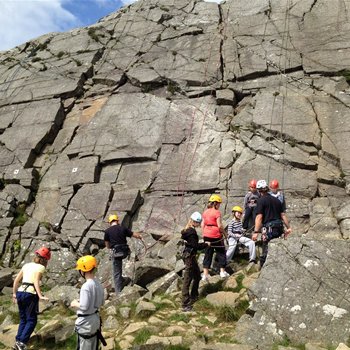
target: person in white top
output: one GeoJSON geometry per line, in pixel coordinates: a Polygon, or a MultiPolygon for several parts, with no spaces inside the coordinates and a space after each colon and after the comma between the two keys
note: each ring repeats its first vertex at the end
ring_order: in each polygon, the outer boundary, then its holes
{"type": "Polygon", "coordinates": [[[99,309],[104,303],[104,294],[103,287],[95,276],[97,269],[97,263],[96,258],[90,255],[86,255],[78,259],[76,266],[76,269],[86,281],[82,286],[80,292],[80,299],[71,301],[71,307],[77,308],[77,319],[75,323],[75,330],[78,336],[78,344],[77,349],[82,350],[95,350],[99,348],[99,342],[100,340],[105,347],[107,345],[101,333],[101,319],[99,315],[99,309]]]}
{"type": "Polygon", "coordinates": [[[13,289],[13,302],[17,303],[19,311],[20,321],[16,338],[16,342],[13,349],[18,350],[26,350],[29,339],[37,323],[37,319],[39,300],[48,300],[48,298],[42,295],[40,287],[40,281],[48,263],[51,257],[50,249],[46,247],[42,247],[35,251],[35,257],[33,262],[27,263],[24,265],[14,280],[13,289]]]}

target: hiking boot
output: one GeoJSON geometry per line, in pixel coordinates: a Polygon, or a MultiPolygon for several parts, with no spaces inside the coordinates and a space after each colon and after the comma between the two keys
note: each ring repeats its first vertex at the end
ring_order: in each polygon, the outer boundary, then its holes
{"type": "Polygon", "coordinates": [[[19,341],[16,341],[14,349],[17,350],[27,350],[27,348],[26,344],[23,343],[19,341]]]}
{"type": "Polygon", "coordinates": [[[220,277],[222,278],[226,278],[230,276],[230,274],[229,274],[225,271],[221,272],[220,273],[220,277]]]}
{"type": "Polygon", "coordinates": [[[188,312],[192,311],[192,306],[190,305],[186,306],[185,305],[182,309],[183,312],[188,312]]]}

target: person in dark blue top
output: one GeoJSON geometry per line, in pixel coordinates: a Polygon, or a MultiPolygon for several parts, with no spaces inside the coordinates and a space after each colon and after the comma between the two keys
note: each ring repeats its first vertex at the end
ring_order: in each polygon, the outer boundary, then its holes
{"type": "Polygon", "coordinates": [[[133,232],[129,229],[120,225],[118,215],[112,213],[108,219],[110,226],[109,228],[105,230],[104,239],[106,248],[111,249],[111,257],[113,264],[113,273],[115,288],[115,294],[121,293],[123,286],[122,267],[123,259],[129,255],[130,251],[129,247],[127,243],[127,237],[133,237],[138,239],[142,239],[141,233],[137,232],[133,232]]]}
{"type": "Polygon", "coordinates": [[[210,246],[210,242],[199,243],[199,238],[195,228],[200,226],[202,219],[202,215],[198,212],[194,212],[191,216],[185,228],[181,232],[182,239],[185,241],[185,246],[183,254],[183,259],[185,266],[183,283],[182,292],[182,303],[183,311],[191,311],[194,303],[198,298],[199,292],[198,293],[199,283],[201,279],[200,272],[196,256],[198,250],[202,250],[210,246]],[[190,292],[191,281],[192,283],[192,287],[190,292]]]}

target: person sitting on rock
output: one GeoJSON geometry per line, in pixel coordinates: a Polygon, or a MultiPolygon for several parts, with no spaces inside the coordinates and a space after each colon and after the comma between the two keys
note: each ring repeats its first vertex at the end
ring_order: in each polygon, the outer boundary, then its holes
{"type": "Polygon", "coordinates": [[[183,311],[191,311],[194,303],[198,298],[199,293],[198,291],[200,279],[201,279],[200,272],[196,256],[198,250],[202,250],[209,246],[210,246],[210,242],[199,243],[199,238],[196,231],[196,227],[200,226],[202,219],[202,215],[198,212],[194,212],[191,216],[185,228],[181,232],[181,237],[185,242],[185,246],[182,258],[184,262],[185,266],[183,281],[182,294],[182,303],[183,311]],[[190,293],[190,287],[192,281],[192,287],[190,293]]]}
{"type": "Polygon", "coordinates": [[[20,321],[16,338],[16,342],[13,349],[18,350],[27,350],[27,344],[33,331],[37,323],[37,317],[39,310],[39,300],[48,300],[48,298],[42,295],[40,287],[40,282],[47,265],[47,264],[51,257],[50,249],[46,247],[42,247],[35,251],[34,261],[29,263],[24,264],[14,281],[13,288],[13,302],[17,303],[19,311],[20,321]],[[20,286],[20,281],[22,282],[20,286]]]}
{"type": "Polygon", "coordinates": [[[228,240],[229,246],[226,252],[226,258],[228,263],[232,258],[236,249],[238,243],[241,243],[246,246],[249,250],[249,262],[254,262],[255,264],[256,254],[255,243],[250,238],[243,236],[243,229],[241,221],[241,217],[244,210],[239,206],[234,206],[232,209],[233,218],[230,222],[228,226],[228,240]]]}
{"type": "Polygon", "coordinates": [[[127,237],[133,237],[138,239],[142,239],[141,233],[137,232],[133,232],[129,229],[120,225],[118,215],[112,213],[108,219],[110,227],[105,230],[104,239],[106,248],[111,249],[111,258],[113,265],[113,275],[115,287],[115,293],[117,294],[121,292],[123,288],[123,283],[122,268],[123,260],[130,254],[130,250],[127,241],[127,237]]]}
{"type": "Polygon", "coordinates": [[[248,185],[249,186],[249,190],[245,196],[244,198],[244,202],[243,206],[244,206],[243,228],[243,229],[248,230],[249,230],[253,227],[255,219],[255,211],[257,203],[258,198],[259,199],[260,195],[256,188],[257,182],[255,179],[251,179],[248,185]]]}
{"type": "Polygon", "coordinates": [[[75,323],[75,330],[78,336],[78,343],[77,350],[98,350],[99,340],[105,341],[104,340],[101,333],[101,320],[98,312],[100,307],[104,304],[104,293],[103,288],[99,281],[95,277],[97,263],[96,258],[90,255],[86,255],[78,259],[75,269],[79,271],[80,275],[85,279],[85,283],[81,287],[79,300],[73,300],[70,307],[77,308],[77,319],[75,323]]]}
{"type": "Polygon", "coordinates": [[[286,210],[286,204],[285,197],[283,193],[279,188],[279,183],[277,179],[272,179],[269,185],[270,190],[270,194],[278,199],[279,199],[282,204],[282,207],[284,213],[286,210]]]}
{"type": "Polygon", "coordinates": [[[203,236],[204,242],[209,242],[212,244],[206,248],[203,263],[203,273],[202,280],[206,281],[209,277],[209,269],[211,265],[214,253],[215,250],[216,256],[220,270],[220,277],[224,278],[230,275],[225,271],[226,263],[226,254],[224,242],[226,235],[221,219],[221,214],[219,210],[220,205],[222,202],[221,196],[214,194],[209,198],[207,208],[202,215],[203,219],[201,225],[203,236]]]}

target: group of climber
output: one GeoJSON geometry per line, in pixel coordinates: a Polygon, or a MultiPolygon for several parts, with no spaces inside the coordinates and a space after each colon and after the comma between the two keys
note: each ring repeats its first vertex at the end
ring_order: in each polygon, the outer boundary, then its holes
{"type": "MultiPolygon", "coordinates": [[[[19,312],[20,321],[13,350],[26,350],[29,339],[36,326],[39,309],[39,300],[49,300],[41,293],[40,282],[49,260],[51,259],[51,250],[46,247],[42,247],[35,251],[34,261],[24,264],[14,281],[13,288],[13,302],[17,303],[19,312]]],[[[97,261],[95,257],[89,255],[79,258],[76,264],[76,269],[85,280],[80,291],[79,300],[73,300],[70,306],[77,309],[77,319],[74,326],[78,336],[78,349],[83,350],[97,350],[99,345],[99,341],[106,345],[105,341],[101,333],[101,320],[98,312],[100,307],[104,304],[104,294],[103,287],[95,276],[97,265],[97,261]]]]}
{"type": "Polygon", "coordinates": [[[204,250],[203,269],[202,281],[207,281],[209,277],[209,270],[212,263],[214,252],[216,253],[216,258],[220,272],[220,277],[224,278],[229,276],[225,269],[227,262],[231,260],[239,242],[249,248],[249,263],[256,263],[256,254],[255,243],[260,233],[262,237],[262,253],[260,257],[260,267],[264,265],[268,251],[268,244],[271,240],[291,233],[291,229],[285,212],[286,208],[284,197],[279,188],[278,180],[272,180],[270,184],[271,191],[265,180],[251,180],[249,184],[249,191],[244,199],[245,211],[239,206],[235,205],[232,209],[233,218],[228,225],[227,234],[221,218],[220,207],[223,198],[216,194],[211,195],[208,202],[207,208],[202,215],[198,211],[192,214],[186,226],[181,233],[182,238],[185,242],[185,248],[182,256],[185,266],[182,293],[182,306],[184,311],[190,311],[198,296],[198,290],[201,277],[197,259],[197,250],[204,250]],[[253,222],[254,232],[250,238],[246,236],[244,226],[248,228],[250,220],[253,222]],[[199,243],[199,238],[195,229],[201,225],[203,243],[199,243]],[[229,240],[227,250],[225,246],[225,239],[229,240]],[[242,214],[245,218],[242,225],[242,214]]]}
{"type": "MultiPolygon", "coordinates": [[[[255,242],[261,233],[263,244],[260,265],[264,265],[267,255],[269,241],[292,232],[285,212],[286,208],[284,197],[282,192],[278,190],[278,180],[273,180],[270,184],[270,190],[265,180],[251,180],[249,184],[249,190],[244,200],[244,210],[237,205],[232,208],[232,218],[226,231],[221,218],[220,207],[222,200],[218,194],[211,195],[208,202],[207,208],[202,214],[195,212],[191,215],[186,227],[180,232],[185,245],[182,258],[185,264],[182,293],[182,305],[184,311],[190,311],[198,297],[198,291],[201,275],[197,260],[197,252],[205,249],[202,280],[208,280],[214,252],[220,269],[220,277],[224,278],[229,276],[225,269],[227,261],[231,260],[239,242],[249,248],[249,262],[256,262],[255,242]],[[244,234],[245,228],[249,228],[249,221],[253,222],[254,232],[250,238],[244,234]],[[196,229],[201,227],[204,242],[200,243],[196,229]],[[225,247],[225,237],[228,241],[228,248],[225,247]],[[244,218],[242,224],[242,214],[244,218]]],[[[106,343],[101,333],[101,319],[99,315],[99,309],[104,303],[103,287],[95,276],[97,265],[96,258],[90,255],[86,255],[77,260],[76,269],[85,280],[81,288],[79,300],[73,300],[70,306],[77,309],[77,319],[75,323],[75,329],[78,336],[78,350],[98,350],[99,342],[106,343]]],[[[39,300],[49,300],[41,294],[40,281],[51,256],[50,248],[42,247],[35,251],[34,261],[24,265],[16,277],[13,286],[13,301],[18,303],[20,322],[13,350],[26,350],[29,339],[37,323],[39,300]]],[[[132,237],[143,240],[140,232],[134,232],[120,225],[119,218],[116,214],[111,214],[108,219],[110,227],[105,230],[104,239],[106,247],[110,250],[113,269],[113,275],[116,295],[123,289],[122,262],[130,253],[126,237],[132,237]]]]}

